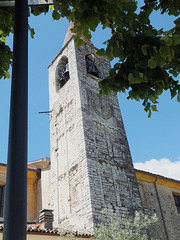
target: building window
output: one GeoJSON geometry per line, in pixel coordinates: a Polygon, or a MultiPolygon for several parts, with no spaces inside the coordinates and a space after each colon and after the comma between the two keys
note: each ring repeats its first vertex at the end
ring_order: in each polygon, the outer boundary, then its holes
{"type": "Polygon", "coordinates": [[[0,186],[0,217],[3,217],[4,201],[4,194],[5,190],[4,192],[5,188],[4,186],[0,186]]]}
{"type": "Polygon", "coordinates": [[[86,57],[86,63],[87,73],[88,73],[98,78],[100,78],[100,72],[96,66],[95,63],[95,56],[92,54],[87,54],[86,57]]]}
{"type": "Polygon", "coordinates": [[[180,213],[180,195],[174,194],[173,195],[174,198],[175,204],[177,208],[178,213],[180,213]]]}
{"type": "Polygon", "coordinates": [[[64,86],[65,84],[69,79],[70,78],[69,73],[69,69],[68,58],[64,56],[60,61],[57,68],[57,78],[56,76],[57,82],[57,88],[58,90],[64,86]]]}

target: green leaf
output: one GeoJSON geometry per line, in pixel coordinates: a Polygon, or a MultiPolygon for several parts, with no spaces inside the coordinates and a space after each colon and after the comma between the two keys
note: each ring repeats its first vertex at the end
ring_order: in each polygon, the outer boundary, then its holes
{"type": "Polygon", "coordinates": [[[123,41],[124,39],[124,38],[121,32],[117,32],[116,35],[119,40],[123,41]]]}
{"type": "Polygon", "coordinates": [[[106,50],[106,54],[109,60],[113,60],[114,57],[113,52],[113,47],[108,45],[108,46],[106,50]]]}
{"type": "Polygon", "coordinates": [[[138,76],[136,77],[135,77],[133,82],[131,83],[135,83],[133,84],[138,83],[144,82],[144,79],[142,77],[138,76]]]}
{"type": "Polygon", "coordinates": [[[139,76],[134,77],[134,76],[131,72],[128,76],[128,79],[129,83],[133,84],[137,84],[143,82],[144,81],[143,77],[143,73],[139,73],[139,76]]]}
{"type": "Polygon", "coordinates": [[[131,30],[132,31],[128,31],[128,34],[132,37],[136,37],[136,33],[135,32],[131,30]]]}
{"type": "Polygon", "coordinates": [[[168,73],[170,73],[175,77],[179,76],[178,75],[178,72],[173,69],[172,69],[168,71],[170,72],[168,73]]]}
{"type": "Polygon", "coordinates": [[[151,107],[152,111],[156,111],[157,113],[157,105],[152,105],[151,107]]]}
{"type": "Polygon", "coordinates": [[[152,95],[149,95],[149,99],[154,103],[156,102],[156,96],[152,95]]]}
{"type": "Polygon", "coordinates": [[[153,38],[153,32],[149,30],[145,30],[144,33],[146,37],[153,38]]]}
{"type": "Polygon", "coordinates": [[[139,94],[135,93],[134,96],[133,96],[136,101],[137,101],[141,100],[139,98],[139,94]]]}
{"type": "Polygon", "coordinates": [[[180,95],[178,93],[177,97],[177,101],[180,102],[180,95]]]}
{"type": "Polygon", "coordinates": [[[139,72],[139,77],[143,79],[144,74],[141,72],[139,72]]]}
{"type": "Polygon", "coordinates": [[[55,9],[52,14],[53,19],[55,20],[59,20],[61,16],[55,9]]]}
{"type": "Polygon", "coordinates": [[[167,35],[163,36],[165,37],[161,37],[161,40],[165,40],[164,41],[167,46],[171,46],[173,42],[173,40],[167,35]]]}
{"type": "Polygon", "coordinates": [[[176,46],[180,44],[180,35],[179,34],[175,34],[173,37],[173,45],[176,46]]]}
{"type": "Polygon", "coordinates": [[[163,58],[159,56],[157,60],[157,65],[162,68],[164,67],[165,61],[163,58]]]}
{"type": "Polygon", "coordinates": [[[145,108],[143,109],[147,112],[150,108],[150,103],[147,103],[145,108]]]}
{"type": "Polygon", "coordinates": [[[151,110],[149,108],[148,118],[152,117],[151,116],[151,110]]]}
{"type": "Polygon", "coordinates": [[[156,32],[158,33],[156,34],[161,35],[163,32],[163,28],[162,28],[156,32]]]}
{"type": "Polygon", "coordinates": [[[134,80],[134,76],[131,72],[128,76],[128,80],[131,84],[134,80]]]}
{"type": "Polygon", "coordinates": [[[97,28],[99,19],[98,16],[94,16],[91,18],[90,25],[90,29],[94,32],[96,29],[97,28]]]}
{"type": "Polygon", "coordinates": [[[84,41],[78,37],[75,37],[75,41],[74,39],[75,43],[75,45],[78,46],[80,46],[84,44],[84,41]]]}
{"type": "Polygon", "coordinates": [[[142,104],[144,107],[146,104],[146,100],[144,100],[142,104]]]}
{"type": "Polygon", "coordinates": [[[150,67],[150,69],[153,69],[157,67],[157,63],[155,61],[153,57],[150,57],[152,58],[148,60],[148,67],[150,67]]]}
{"type": "Polygon", "coordinates": [[[1,42],[5,42],[5,38],[6,39],[3,35],[0,40],[1,42]]]}
{"type": "Polygon", "coordinates": [[[9,79],[10,77],[10,73],[8,71],[5,73],[5,77],[9,79]]]}
{"type": "Polygon", "coordinates": [[[165,59],[166,59],[168,55],[172,55],[170,53],[169,47],[165,46],[161,46],[159,51],[162,58],[165,59]]]}
{"type": "Polygon", "coordinates": [[[142,52],[146,57],[147,55],[147,48],[150,46],[146,44],[141,47],[142,52]]]}
{"type": "Polygon", "coordinates": [[[177,93],[177,90],[175,89],[170,89],[171,95],[171,99],[175,97],[177,93]]]}
{"type": "Polygon", "coordinates": [[[30,34],[32,39],[34,39],[34,37],[35,33],[34,28],[30,28],[29,31],[30,29],[30,34]]]}
{"type": "Polygon", "coordinates": [[[43,12],[44,12],[44,10],[43,5],[38,5],[40,6],[31,6],[31,12],[34,16],[38,16],[39,15],[43,12]]]}
{"type": "Polygon", "coordinates": [[[105,56],[106,54],[105,50],[103,48],[99,50],[95,53],[99,56],[105,56]]]}

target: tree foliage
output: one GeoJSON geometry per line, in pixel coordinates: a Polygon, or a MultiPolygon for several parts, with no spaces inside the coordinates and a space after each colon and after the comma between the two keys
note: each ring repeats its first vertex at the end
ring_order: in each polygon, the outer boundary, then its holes
{"type": "Polygon", "coordinates": [[[123,218],[116,216],[116,214],[109,210],[105,209],[100,219],[102,223],[105,219],[106,219],[107,213],[110,217],[110,221],[108,225],[107,226],[101,223],[99,227],[95,229],[95,235],[90,239],[95,240],[147,240],[149,239],[147,231],[148,227],[149,227],[157,221],[157,218],[155,214],[151,217],[149,217],[140,212],[135,212],[135,217],[123,218]]]}
{"type": "Polygon", "coordinates": [[[10,76],[9,71],[8,73],[9,68],[12,63],[12,53],[10,49],[10,47],[5,44],[5,40],[9,33],[13,32],[14,14],[14,12],[12,8],[0,8],[0,48],[0,78],[4,77],[5,78],[9,78],[10,76]]]}
{"type": "MultiPolygon", "coordinates": [[[[144,0],[140,10],[137,7],[137,1],[133,0],[93,0],[89,1],[81,0],[56,0],[55,5],[50,7],[53,9],[52,14],[53,19],[58,20],[62,17],[66,17],[70,21],[74,21],[74,28],[73,30],[76,34],[75,40],[77,45],[84,43],[80,38],[83,34],[86,39],[91,39],[91,32],[96,30],[98,24],[101,24],[103,29],[110,28],[112,33],[110,39],[105,39],[104,48],[98,51],[98,55],[106,55],[110,60],[117,59],[117,62],[110,71],[109,77],[100,82],[101,95],[108,95],[111,91],[116,92],[126,92],[129,99],[141,100],[145,110],[151,115],[151,111],[157,111],[157,107],[158,99],[163,91],[170,90],[171,98],[177,96],[177,101],[180,102],[180,86],[177,77],[180,71],[180,0],[144,0]],[[157,29],[152,26],[150,20],[150,16],[153,11],[159,11],[163,14],[173,15],[176,19],[173,28],[166,31],[162,29],[157,29]]],[[[12,54],[9,48],[5,43],[5,38],[9,33],[13,31],[13,9],[0,8],[0,78],[4,77],[9,77],[8,69],[12,61],[12,54]]],[[[46,13],[49,7],[30,7],[29,14],[38,15],[43,12],[46,13]]],[[[34,33],[33,29],[30,29],[32,34],[34,33]]]]}

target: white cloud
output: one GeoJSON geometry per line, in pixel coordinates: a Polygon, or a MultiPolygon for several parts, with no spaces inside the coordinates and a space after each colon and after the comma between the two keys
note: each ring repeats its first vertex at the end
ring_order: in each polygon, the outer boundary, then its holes
{"type": "MultiPolygon", "coordinates": [[[[178,180],[180,180],[180,160],[178,161],[171,162],[169,159],[163,158],[159,160],[154,159],[148,160],[150,161],[145,161],[144,163],[140,162],[138,163],[134,163],[134,167],[137,169],[142,170],[153,173],[161,175],[166,177],[171,178],[178,180]]],[[[179,157],[178,159],[180,159],[179,157]]]]}

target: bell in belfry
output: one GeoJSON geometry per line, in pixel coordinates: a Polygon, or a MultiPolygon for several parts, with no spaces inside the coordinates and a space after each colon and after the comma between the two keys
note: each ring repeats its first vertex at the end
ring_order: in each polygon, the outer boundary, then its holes
{"type": "Polygon", "coordinates": [[[69,79],[69,66],[67,62],[66,64],[62,69],[61,67],[58,71],[59,78],[58,79],[60,86],[60,88],[64,86],[64,85],[69,79]]]}
{"type": "Polygon", "coordinates": [[[87,72],[92,75],[99,78],[100,76],[99,72],[95,64],[95,58],[92,54],[88,54],[87,56],[86,54],[86,62],[87,72]]]}
{"type": "Polygon", "coordinates": [[[69,65],[68,62],[65,66],[63,74],[63,76],[65,80],[65,82],[67,82],[69,78],[69,65]]]}

